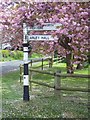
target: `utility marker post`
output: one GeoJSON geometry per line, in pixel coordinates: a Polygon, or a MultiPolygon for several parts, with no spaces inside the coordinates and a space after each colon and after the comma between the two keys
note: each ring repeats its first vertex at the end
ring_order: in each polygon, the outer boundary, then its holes
{"type": "Polygon", "coordinates": [[[29,81],[28,68],[28,49],[29,43],[28,45],[27,31],[27,27],[25,23],[23,23],[23,45],[24,59],[23,57],[24,63],[24,70],[23,83],[23,100],[25,101],[29,101],[29,81]]]}

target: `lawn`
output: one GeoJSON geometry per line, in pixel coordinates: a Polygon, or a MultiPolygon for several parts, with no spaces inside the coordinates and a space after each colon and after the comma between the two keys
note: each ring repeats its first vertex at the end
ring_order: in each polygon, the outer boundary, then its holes
{"type": "MultiPolygon", "coordinates": [[[[83,92],[61,91],[57,91],[51,88],[40,86],[41,85],[32,84],[32,89],[30,92],[30,101],[28,102],[23,102],[22,95],[23,97],[23,85],[19,80],[19,71],[15,71],[2,76],[2,117],[5,118],[47,118],[86,118],[84,119],[88,118],[88,97],[88,93],[83,92]]],[[[67,78],[63,77],[65,78],[61,78],[61,82],[62,86],[73,87],[89,88],[88,87],[88,79],[82,78],[67,78]]],[[[39,73],[34,73],[33,76],[33,80],[37,81],[41,81],[52,85],[54,82],[54,77],[53,77],[49,75],[43,75],[39,73]]],[[[61,73],[66,73],[65,64],[54,64],[53,68],[47,68],[48,71],[53,71],[60,70],[63,72],[61,73]]],[[[88,74],[88,68],[86,68],[82,70],[76,70],[75,73],[86,74],[88,74]]],[[[46,66],[44,69],[46,70],[46,66]]]]}

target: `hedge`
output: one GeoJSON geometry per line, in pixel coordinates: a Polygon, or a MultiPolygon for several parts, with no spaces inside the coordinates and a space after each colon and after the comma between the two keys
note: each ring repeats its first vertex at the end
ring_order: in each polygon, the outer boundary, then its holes
{"type": "Polygon", "coordinates": [[[13,60],[18,60],[19,58],[19,60],[23,59],[23,52],[22,51],[14,50],[15,51],[7,50],[0,50],[0,54],[1,58],[0,56],[0,61],[4,61],[13,60]]]}

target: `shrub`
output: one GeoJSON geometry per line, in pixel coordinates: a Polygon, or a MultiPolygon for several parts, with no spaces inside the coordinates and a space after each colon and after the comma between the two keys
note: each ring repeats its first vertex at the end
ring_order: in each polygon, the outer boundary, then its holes
{"type": "Polygon", "coordinates": [[[31,58],[39,58],[43,57],[43,55],[38,53],[33,53],[31,56],[31,58]]]}
{"type": "Polygon", "coordinates": [[[16,51],[18,50],[14,51],[6,50],[2,50],[0,51],[1,53],[1,59],[0,60],[2,61],[15,60],[22,59],[23,57],[23,52],[21,51],[16,51]]]}
{"type": "Polygon", "coordinates": [[[4,50],[0,51],[2,52],[2,57],[7,58],[9,55],[10,57],[10,51],[8,50],[4,50]]]}
{"type": "Polygon", "coordinates": [[[22,59],[23,57],[23,52],[21,51],[16,51],[16,59],[22,59]]]}
{"type": "Polygon", "coordinates": [[[89,65],[88,61],[85,61],[84,64],[84,68],[88,68],[89,66],[89,65]]]}

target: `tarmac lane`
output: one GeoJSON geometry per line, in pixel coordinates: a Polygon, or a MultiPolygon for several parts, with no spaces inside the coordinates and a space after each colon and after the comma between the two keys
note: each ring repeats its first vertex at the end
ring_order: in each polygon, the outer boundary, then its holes
{"type": "Polygon", "coordinates": [[[19,69],[20,64],[23,64],[23,61],[17,60],[13,61],[3,62],[0,62],[0,75],[3,75],[9,72],[14,71],[19,69]]]}

